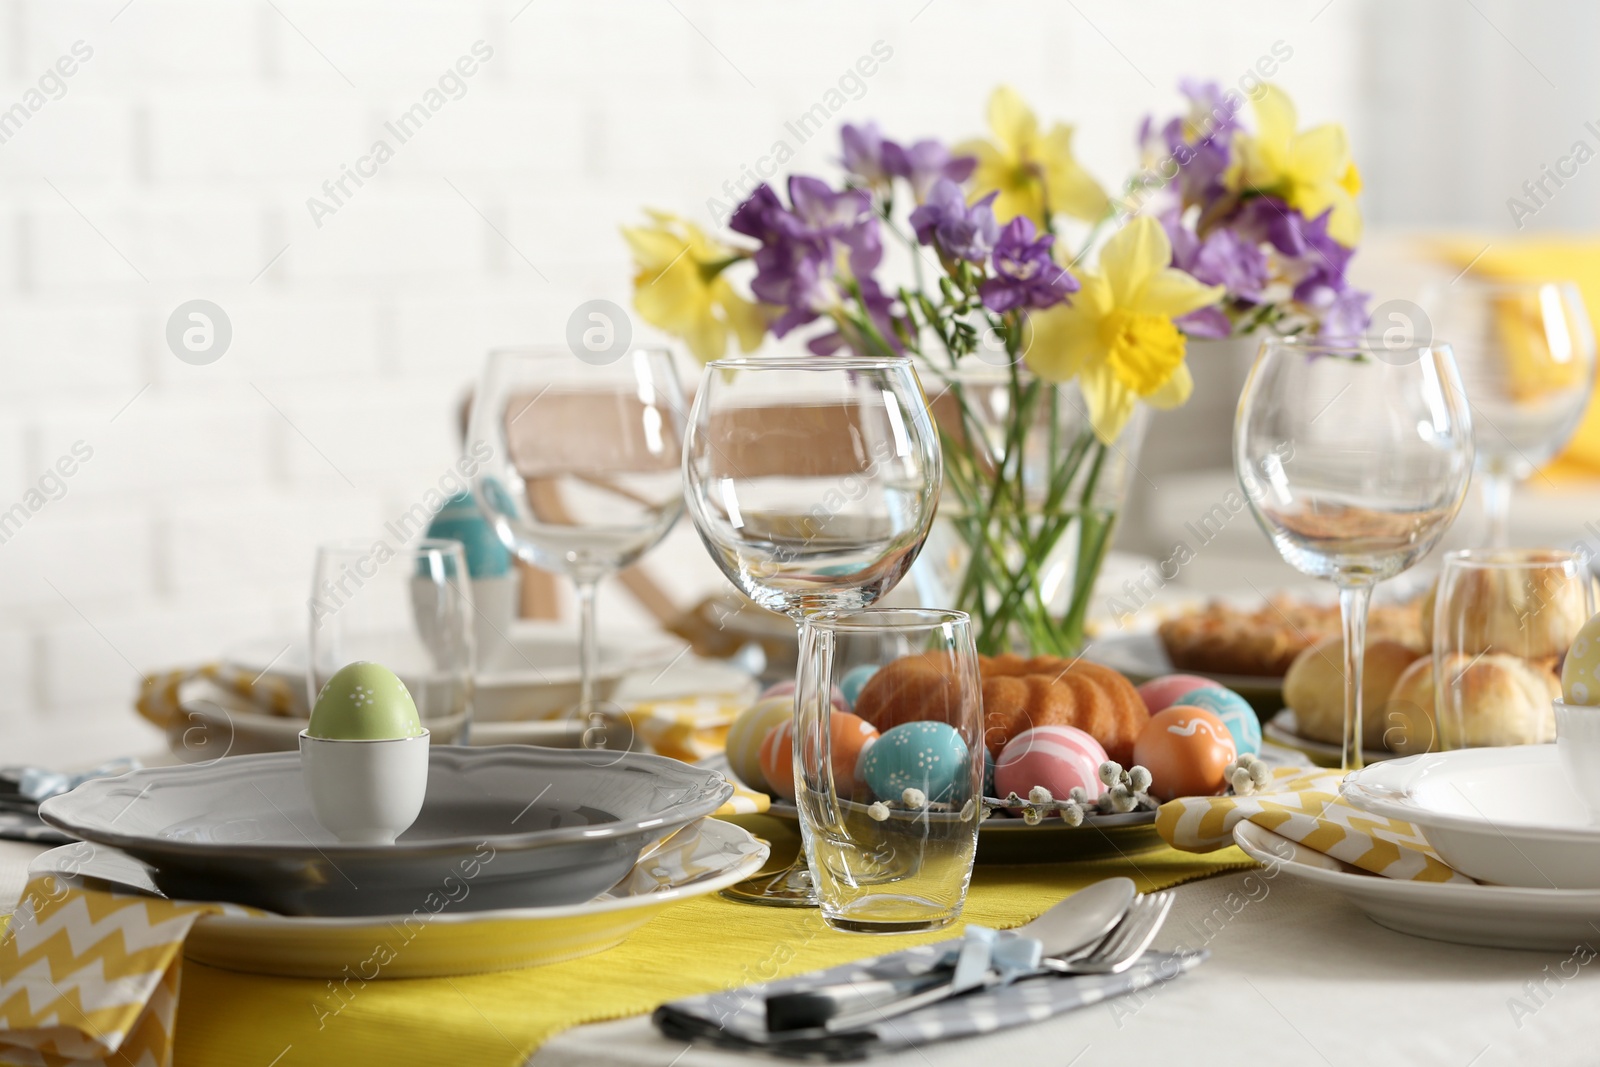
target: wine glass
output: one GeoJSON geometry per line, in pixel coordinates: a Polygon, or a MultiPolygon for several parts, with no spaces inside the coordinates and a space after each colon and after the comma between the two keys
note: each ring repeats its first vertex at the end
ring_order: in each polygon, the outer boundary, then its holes
{"type": "Polygon", "coordinates": [[[681,463],[685,402],[667,349],[635,348],[610,363],[579,359],[566,348],[497,350],[490,353],[472,407],[468,431],[469,455],[485,457],[473,483],[475,499],[503,544],[525,562],[568,575],[576,587],[580,626],[580,697],[576,714],[590,717],[584,745],[604,748],[603,717],[594,703],[597,648],[594,594],[599,580],[636,560],[664,537],[681,513],[683,502],[681,463]]]}
{"type": "Polygon", "coordinates": [[[1510,499],[1514,485],[1554,458],[1571,437],[1586,409],[1596,378],[1596,347],[1591,324],[1577,286],[1569,281],[1531,282],[1464,279],[1432,290],[1422,298],[1435,335],[1449,339],[1472,413],[1477,451],[1477,470],[1492,548],[1507,546],[1510,499]]]}
{"type": "Polygon", "coordinates": [[[310,708],[333,673],[355,661],[375,662],[392,670],[408,688],[423,724],[438,744],[465,740],[470,722],[475,659],[472,590],[460,541],[424,539],[409,547],[397,548],[382,541],[324,544],[317,549],[309,614],[309,638],[306,678],[310,708]]]}
{"type": "Polygon", "coordinates": [[[1436,343],[1386,343],[1378,339],[1338,343],[1277,337],[1265,339],[1244,387],[1235,418],[1234,466],[1254,516],[1284,559],[1306,575],[1332,580],[1339,588],[1344,641],[1345,721],[1341,765],[1347,771],[1361,766],[1362,711],[1361,690],[1368,607],[1373,586],[1406,570],[1432,549],[1458,513],[1470,478],[1473,456],[1471,420],[1448,344],[1436,343]]]}
{"type": "MultiPolygon", "coordinates": [[[[732,583],[763,608],[787,614],[801,631],[808,616],[845,614],[867,608],[894,587],[911,566],[927,536],[941,484],[940,446],[918,378],[909,358],[832,356],[801,358],[773,357],[719,360],[706,365],[691,415],[684,450],[685,496],[691,519],[715,562],[732,583]]],[[[753,879],[724,892],[735,899],[782,906],[816,906],[816,892],[802,857],[785,872],[753,879]]]]}

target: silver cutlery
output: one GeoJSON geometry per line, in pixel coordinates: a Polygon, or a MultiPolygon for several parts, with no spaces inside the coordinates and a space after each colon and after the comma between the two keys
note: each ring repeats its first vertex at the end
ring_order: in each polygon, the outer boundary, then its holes
{"type": "MultiPolygon", "coordinates": [[[[909,998],[919,1006],[951,994],[954,967],[944,966],[920,975],[838,984],[769,997],[766,1003],[767,1027],[772,1032],[835,1027],[831,1020],[881,1017],[891,1006],[898,1015],[909,998]]],[[[1106,941],[1136,901],[1136,889],[1130,879],[1119,877],[1102,880],[1065,898],[1028,924],[1014,930],[1016,934],[1038,940],[1045,956],[1068,956],[1106,941]]]]}

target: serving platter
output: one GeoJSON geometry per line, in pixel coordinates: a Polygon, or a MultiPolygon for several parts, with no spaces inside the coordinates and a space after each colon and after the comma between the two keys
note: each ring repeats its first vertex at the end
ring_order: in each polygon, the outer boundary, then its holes
{"type": "MultiPolygon", "coordinates": [[[[1283,747],[1295,750],[1306,756],[1316,766],[1328,768],[1339,768],[1342,758],[1341,746],[1323,741],[1305,737],[1299,733],[1296,714],[1292,708],[1284,708],[1263,724],[1262,731],[1264,739],[1283,747]]],[[[1362,752],[1363,763],[1369,764],[1395,759],[1397,754],[1386,749],[1364,748],[1362,752]]]]}
{"type": "MultiPolygon", "coordinates": [[[[620,944],[629,934],[677,903],[715,892],[753,875],[767,861],[768,847],[736,825],[707,818],[680,831],[643,855],[615,885],[588,901],[567,905],[500,908],[480,911],[462,909],[471,894],[437,909],[364,917],[305,917],[263,914],[210,915],[197,920],[184,944],[186,958],[225,969],[289,977],[338,978],[353,973],[370,977],[413,978],[461,975],[544,965],[596,953],[620,944]]],[[[45,852],[30,865],[29,875],[53,874],[82,887],[160,894],[149,867],[116,849],[83,842],[45,852]]]]}
{"type": "Polygon", "coordinates": [[[1370,874],[1247,821],[1240,821],[1233,830],[1234,842],[1255,860],[1290,877],[1335,890],[1380,926],[1413,936],[1462,944],[1502,948],[1571,951],[1574,945],[1591,941],[1595,936],[1595,917],[1600,914],[1600,890],[1565,890],[1411,881],[1370,874]]]}
{"type": "Polygon", "coordinates": [[[43,820],[79,838],[119,848],[157,869],[156,881],[167,894],[190,899],[224,899],[287,914],[342,915],[406,912],[450,878],[472,880],[471,908],[571,904],[588,900],[623,876],[649,844],[717,809],[734,791],[723,776],[667,758],[636,753],[507,746],[484,748],[431,745],[428,793],[416,822],[391,845],[343,844],[317,822],[303,783],[298,753],[278,753],[236,757],[199,767],[144,768],[115,778],[95,779],[40,805],[43,820]]]}
{"type": "MultiPolygon", "coordinates": [[[[989,865],[1041,864],[1143,854],[1166,846],[1155,828],[1155,811],[1088,816],[1080,827],[1070,827],[1059,819],[1048,819],[1032,827],[1021,819],[996,815],[979,823],[976,863],[989,865]]],[[[773,797],[767,814],[798,825],[799,813],[795,804],[773,797]]],[[[736,779],[721,753],[700,761],[695,765],[714,770],[732,779],[736,779]]],[[[764,792],[765,786],[746,786],[764,792]]]]}

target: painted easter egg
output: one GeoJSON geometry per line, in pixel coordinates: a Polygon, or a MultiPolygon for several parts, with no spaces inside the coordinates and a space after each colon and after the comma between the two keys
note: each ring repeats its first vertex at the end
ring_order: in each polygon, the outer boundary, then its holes
{"type": "MultiPolygon", "coordinates": [[[[833,710],[830,721],[830,740],[831,762],[837,790],[842,797],[848,798],[853,795],[857,766],[864,754],[880,738],[876,729],[858,717],[846,712],[833,710]]],[[[793,757],[793,717],[775,726],[767,735],[760,748],[761,769],[773,792],[785,799],[794,800],[795,792],[793,757]]]]}
{"type": "Polygon", "coordinates": [[[846,672],[839,684],[839,688],[844,698],[853,709],[861,691],[868,681],[879,669],[877,665],[871,664],[864,664],[855,667],[846,672]]]}
{"type": "Polygon", "coordinates": [[[1091,800],[1098,798],[1105,789],[1098,776],[1098,768],[1109,759],[1103,746],[1085,731],[1069,726],[1048,725],[1027,729],[1007,743],[995,765],[995,796],[1003,797],[1012,792],[1025,799],[1034,787],[1041,786],[1049,791],[1055,800],[1066,800],[1074,787],[1082,787],[1091,800]]]}
{"type": "Polygon", "coordinates": [[[1582,626],[1568,649],[1562,668],[1562,681],[1563,699],[1568,704],[1600,707],[1600,613],[1582,626]]]}
{"type": "MultiPolygon", "coordinates": [[[[797,684],[795,680],[787,680],[772,684],[758,695],[758,701],[763,701],[770,698],[781,697],[786,697],[790,699],[792,705],[797,684]]],[[[832,688],[831,704],[838,710],[847,712],[852,709],[837,685],[832,688]]]]}
{"type": "Polygon", "coordinates": [[[1138,686],[1137,689],[1149,712],[1153,715],[1177,702],[1179,697],[1196,689],[1209,687],[1222,688],[1219,683],[1200,676],[1188,674],[1171,674],[1152,679],[1138,686]]]}
{"type": "Polygon", "coordinates": [[[943,722],[919,721],[900,724],[886,731],[867,751],[862,764],[862,776],[874,795],[882,800],[898,800],[907,788],[921,789],[929,801],[949,801],[966,795],[971,767],[968,747],[956,729],[943,722]]]}
{"type": "Polygon", "coordinates": [[[1215,686],[1195,689],[1179,697],[1174,704],[1201,708],[1214,713],[1227,727],[1233,739],[1238,753],[1259,754],[1262,742],[1261,724],[1253,708],[1246,699],[1229,689],[1215,686]]]}
{"type": "Polygon", "coordinates": [[[423,730],[414,701],[406,687],[394,673],[380,664],[358,661],[342,667],[329,678],[316,699],[308,726],[310,737],[332,740],[378,740],[422,736],[423,730]]]}
{"type": "Polygon", "coordinates": [[[734,776],[745,785],[758,790],[766,790],[768,786],[761,767],[760,750],[763,741],[769,732],[780,723],[793,718],[794,708],[792,697],[783,696],[759,701],[740,712],[729,729],[725,744],[727,762],[734,776]]]}
{"type": "Polygon", "coordinates": [[[449,499],[432,520],[425,537],[458,541],[462,544],[470,577],[474,579],[496,578],[507,574],[511,568],[510,554],[498,538],[470,494],[463,493],[449,499]]]}
{"type": "Polygon", "coordinates": [[[1225,767],[1236,758],[1236,748],[1229,729],[1214,712],[1196,707],[1175,704],[1154,715],[1134,745],[1133,762],[1150,770],[1153,782],[1149,792],[1164,801],[1183,796],[1210,796],[1225,792],[1227,785],[1225,767]]]}

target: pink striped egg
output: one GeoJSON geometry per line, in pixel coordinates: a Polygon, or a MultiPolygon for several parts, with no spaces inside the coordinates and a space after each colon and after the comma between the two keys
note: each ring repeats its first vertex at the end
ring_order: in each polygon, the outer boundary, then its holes
{"type": "Polygon", "coordinates": [[[1210,679],[1190,674],[1171,674],[1150,680],[1138,686],[1137,691],[1152,716],[1177,702],[1179,698],[1197,689],[1211,687],[1222,688],[1220,684],[1210,679]]]}
{"type": "Polygon", "coordinates": [[[1073,787],[1082,787],[1091,800],[1098,798],[1105,789],[1098,776],[1098,767],[1109,759],[1102,745],[1085,731],[1069,726],[1046,725],[1029,729],[1013,738],[1003,749],[995,765],[995,786],[998,796],[1003,797],[1012,792],[1025,798],[1034,786],[1043,786],[1058,800],[1065,800],[1073,787]]]}
{"type": "MultiPolygon", "coordinates": [[[[830,721],[831,763],[837,790],[847,800],[853,793],[856,767],[863,754],[879,737],[878,731],[863,719],[846,712],[832,711],[830,721]]],[[[794,776],[793,733],[794,722],[791,718],[778,723],[767,735],[760,748],[760,766],[773,794],[786,800],[794,800],[796,791],[794,776]]]]}

